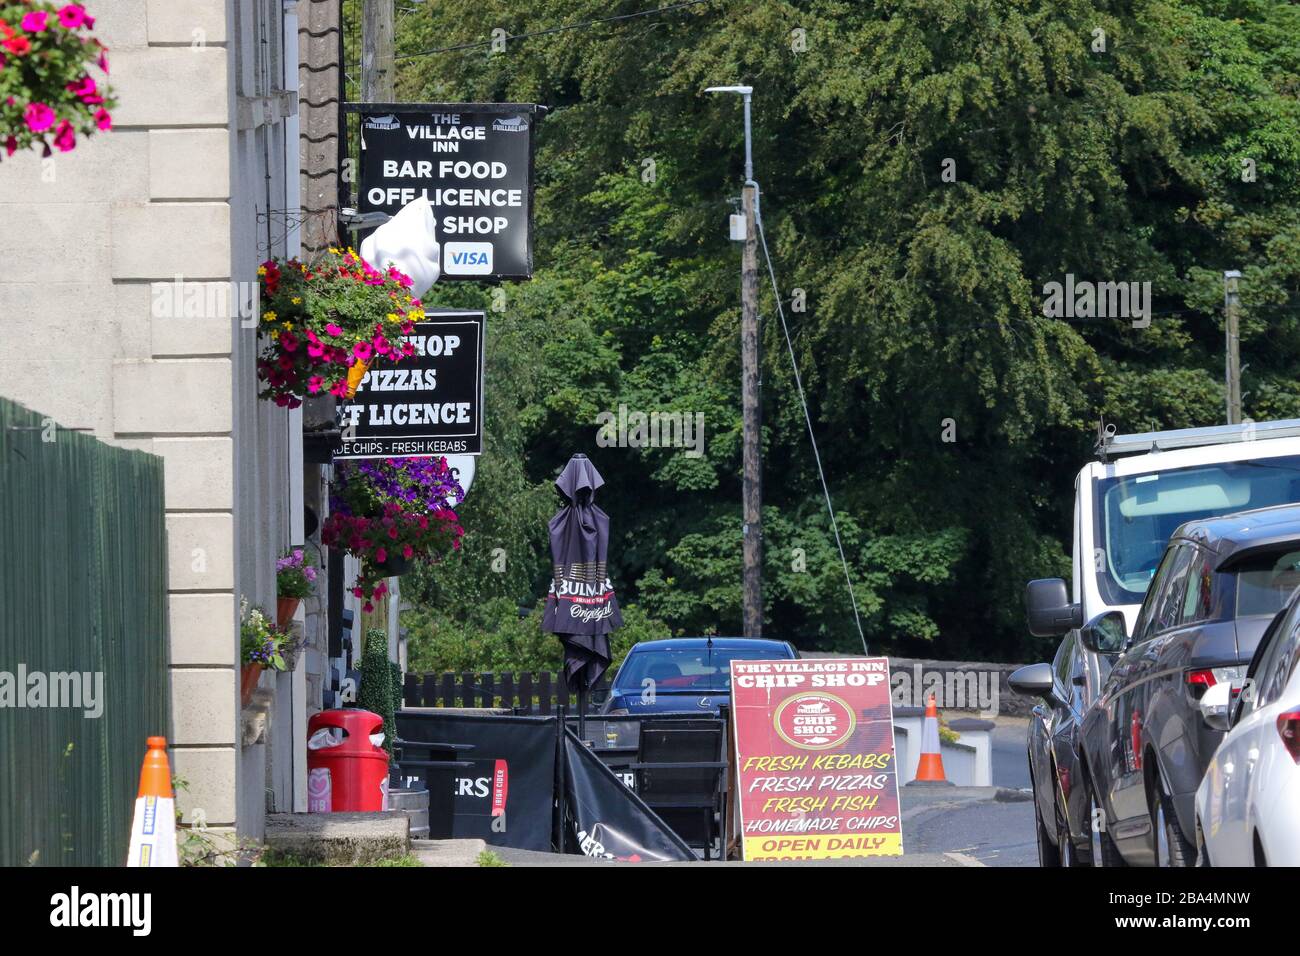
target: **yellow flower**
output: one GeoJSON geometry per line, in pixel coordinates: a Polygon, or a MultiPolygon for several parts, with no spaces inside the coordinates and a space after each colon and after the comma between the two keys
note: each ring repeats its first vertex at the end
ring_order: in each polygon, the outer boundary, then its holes
{"type": "Polygon", "coordinates": [[[269,310],[264,312],[262,316],[263,321],[268,322],[273,322],[277,321],[277,314],[273,311],[269,310]]]}
{"type": "Polygon", "coordinates": [[[263,266],[259,266],[257,269],[257,274],[263,277],[267,275],[267,269],[263,266]]]}
{"type": "Polygon", "coordinates": [[[387,321],[391,323],[395,323],[400,321],[398,316],[394,313],[389,313],[387,316],[387,321]]]}
{"type": "Polygon", "coordinates": [[[302,303],[302,298],[296,296],[291,298],[292,304],[297,305],[302,303]]]}

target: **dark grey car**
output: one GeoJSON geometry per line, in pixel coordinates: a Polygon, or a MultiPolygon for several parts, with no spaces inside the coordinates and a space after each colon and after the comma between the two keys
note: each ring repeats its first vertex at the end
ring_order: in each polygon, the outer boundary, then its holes
{"type": "Polygon", "coordinates": [[[1013,691],[1041,699],[1031,712],[1027,741],[1029,766],[1034,798],[1037,842],[1040,866],[1089,866],[1100,862],[1092,837],[1092,809],[1081,777],[1081,721],[1099,693],[1113,657],[1091,651],[1080,642],[1078,630],[1071,630],[1062,641],[1052,662],[1028,665],[1014,672],[1008,680],[1013,691]]]}
{"type": "Polygon", "coordinates": [[[1101,615],[1081,629],[1080,640],[1094,653],[1120,652],[1097,699],[1082,719],[1084,773],[1091,800],[1101,809],[1098,837],[1108,863],[1165,866],[1195,863],[1194,793],[1223,734],[1207,726],[1196,705],[1208,686],[1241,678],[1266,627],[1300,582],[1300,506],[1283,506],[1186,523],[1175,532],[1157,569],[1130,636],[1118,611],[1101,615]]]}

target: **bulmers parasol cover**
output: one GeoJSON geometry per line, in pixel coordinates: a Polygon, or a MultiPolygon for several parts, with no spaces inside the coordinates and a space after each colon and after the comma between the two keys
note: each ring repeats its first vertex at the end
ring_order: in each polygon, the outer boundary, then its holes
{"type": "Polygon", "coordinates": [[[608,634],[622,625],[621,613],[607,571],[609,516],[594,504],[594,492],[605,483],[594,465],[581,453],[570,460],[554,484],[568,502],[549,522],[553,575],[543,620],[543,630],[557,634],[565,646],[565,669],[571,687],[590,688],[602,675],[610,661],[608,634]]]}

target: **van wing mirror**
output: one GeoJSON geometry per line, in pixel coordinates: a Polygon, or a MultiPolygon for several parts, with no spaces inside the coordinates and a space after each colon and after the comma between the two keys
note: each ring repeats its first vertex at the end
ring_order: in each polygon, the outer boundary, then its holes
{"type": "Polygon", "coordinates": [[[1119,611],[1107,611],[1097,616],[1080,630],[1080,638],[1085,648],[1094,653],[1103,654],[1117,654],[1121,652],[1128,638],[1127,628],[1123,614],[1119,611]]]}
{"type": "Polygon", "coordinates": [[[1069,631],[1082,625],[1082,606],[1071,602],[1067,586],[1064,580],[1059,578],[1031,580],[1026,587],[1025,598],[1028,627],[1031,634],[1037,637],[1060,637],[1069,631]]]}

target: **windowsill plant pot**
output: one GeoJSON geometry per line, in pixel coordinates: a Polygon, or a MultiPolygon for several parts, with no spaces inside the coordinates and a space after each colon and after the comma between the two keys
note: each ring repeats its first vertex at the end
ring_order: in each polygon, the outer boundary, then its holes
{"type": "Polygon", "coordinates": [[[279,629],[284,630],[289,627],[302,600],[314,593],[318,569],[302,547],[290,549],[280,556],[276,563],[277,606],[276,621],[279,629]]]}
{"type": "Polygon", "coordinates": [[[277,625],[282,628],[287,627],[293,619],[302,599],[298,597],[289,597],[279,596],[277,600],[277,609],[276,613],[277,625]]]}
{"type": "Polygon", "coordinates": [[[241,707],[247,707],[260,680],[261,673],[264,669],[263,665],[255,663],[253,664],[244,664],[241,669],[241,707]]]}
{"type": "Polygon", "coordinates": [[[275,624],[261,608],[250,606],[247,600],[241,600],[240,613],[240,679],[241,709],[246,709],[252,701],[263,670],[268,669],[282,671],[287,668],[282,652],[293,645],[293,636],[275,624]]]}

